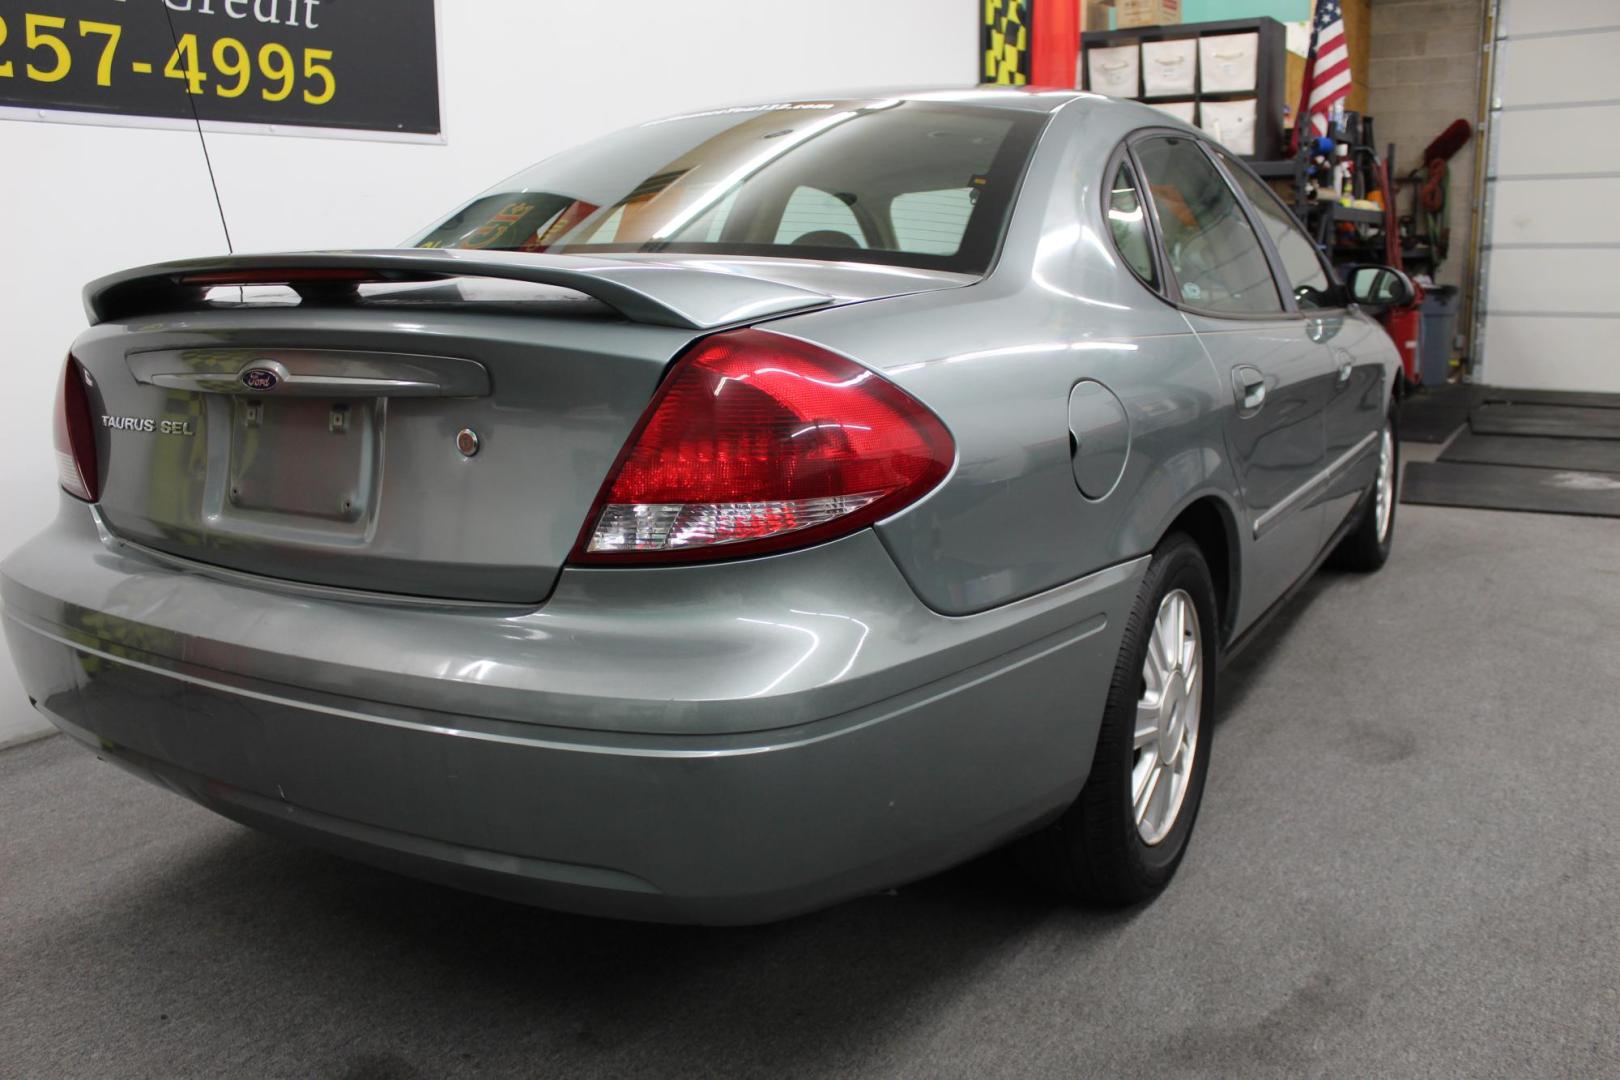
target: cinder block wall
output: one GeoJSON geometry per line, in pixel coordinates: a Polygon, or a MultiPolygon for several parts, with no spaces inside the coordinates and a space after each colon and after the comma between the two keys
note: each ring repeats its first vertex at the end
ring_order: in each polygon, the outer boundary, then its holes
{"type": "MultiPolygon", "coordinates": [[[[1380,153],[1390,141],[1396,144],[1396,171],[1403,176],[1419,165],[1420,152],[1453,120],[1463,117],[1478,128],[1483,26],[1487,0],[1372,0],[1372,37],[1368,110],[1375,118],[1380,153]]],[[[1467,297],[1473,283],[1466,280],[1472,236],[1473,179],[1478,140],[1477,134],[1449,163],[1451,174],[1449,213],[1451,240],[1449,256],[1437,274],[1438,283],[1462,286],[1467,297]]],[[[1403,189],[1399,205],[1401,213],[1409,213],[1410,195],[1403,189]]]]}

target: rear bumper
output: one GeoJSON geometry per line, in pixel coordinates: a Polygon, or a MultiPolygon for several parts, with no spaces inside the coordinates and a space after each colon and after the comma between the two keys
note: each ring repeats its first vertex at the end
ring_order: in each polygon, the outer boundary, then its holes
{"type": "Polygon", "coordinates": [[[921,607],[871,532],[790,556],[674,572],[569,571],[545,609],[528,613],[405,609],[279,594],[152,564],[106,543],[82,506],[68,503],[55,526],[3,565],[4,629],[30,698],[65,732],[117,762],[244,823],[292,835],[374,864],[544,906],[630,918],[727,923],[774,919],[920,876],[990,848],[1065,806],[1086,774],[1122,625],[1145,559],[983,615],[948,619],[921,607]]]}

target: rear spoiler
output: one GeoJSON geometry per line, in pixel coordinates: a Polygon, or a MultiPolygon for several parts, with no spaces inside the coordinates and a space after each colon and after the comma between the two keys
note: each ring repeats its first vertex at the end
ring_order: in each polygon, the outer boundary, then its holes
{"type": "Polygon", "coordinates": [[[828,295],[771,281],[673,263],[575,256],[446,249],[392,249],[229,256],[163,263],[119,272],[93,281],[84,290],[85,311],[92,324],[202,306],[208,289],[233,285],[287,285],[305,301],[351,299],[361,284],[440,281],[462,278],[498,279],[569,288],[594,298],[630,321],[699,331],[830,304],[828,295]]]}

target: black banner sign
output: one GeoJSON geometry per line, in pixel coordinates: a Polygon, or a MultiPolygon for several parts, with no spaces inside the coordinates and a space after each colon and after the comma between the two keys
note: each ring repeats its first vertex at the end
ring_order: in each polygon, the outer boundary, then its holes
{"type": "Polygon", "coordinates": [[[194,115],[204,121],[328,128],[432,136],[441,132],[435,0],[0,0],[0,106],[190,121],[194,115]]]}

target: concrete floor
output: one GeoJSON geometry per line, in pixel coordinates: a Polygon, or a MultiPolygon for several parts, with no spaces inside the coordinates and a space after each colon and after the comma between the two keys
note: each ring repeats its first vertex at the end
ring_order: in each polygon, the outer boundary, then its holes
{"type": "Polygon", "coordinates": [[[259,836],[124,775],[57,737],[0,753],[0,1074],[22,1077],[822,1076],[1620,1077],[1620,599],[1620,522],[1401,506],[1392,563],[1373,578],[1323,574],[1227,674],[1207,796],[1189,855],[1170,891],[1145,910],[1105,914],[1074,909],[1017,885],[995,859],[786,924],[743,930],[674,929],[558,916],[400,879],[259,836]]]}
{"type": "MultiPolygon", "coordinates": [[[[23,688],[7,658],[0,662],[0,715],[0,750],[19,745],[55,732],[55,728],[36,711],[28,706],[23,688]]],[[[0,654],[5,649],[0,642],[0,654]]]]}

